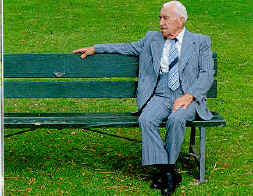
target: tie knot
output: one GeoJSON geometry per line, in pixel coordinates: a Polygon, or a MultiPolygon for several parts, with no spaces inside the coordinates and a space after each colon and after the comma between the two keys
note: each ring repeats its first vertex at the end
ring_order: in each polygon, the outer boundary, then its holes
{"type": "Polygon", "coordinates": [[[171,40],[174,44],[175,43],[179,40],[176,38],[175,38],[171,40]]]}
{"type": "Polygon", "coordinates": [[[176,38],[169,40],[170,44],[175,45],[178,40],[179,39],[176,38]]]}

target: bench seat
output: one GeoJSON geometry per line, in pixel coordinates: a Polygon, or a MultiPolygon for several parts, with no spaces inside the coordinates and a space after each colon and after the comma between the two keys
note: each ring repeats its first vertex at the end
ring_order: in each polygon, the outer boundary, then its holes
{"type": "MultiPolygon", "coordinates": [[[[85,128],[102,127],[138,127],[138,116],[134,115],[131,113],[118,113],[105,112],[101,113],[34,113],[36,114],[28,113],[5,113],[5,127],[36,127],[38,128],[43,127],[75,127],[85,128]]],[[[223,126],[225,125],[225,121],[222,116],[215,112],[213,112],[214,117],[210,120],[206,120],[196,119],[197,120],[187,122],[187,127],[204,127],[223,126]]],[[[163,126],[166,124],[164,123],[161,125],[163,126]]]]}

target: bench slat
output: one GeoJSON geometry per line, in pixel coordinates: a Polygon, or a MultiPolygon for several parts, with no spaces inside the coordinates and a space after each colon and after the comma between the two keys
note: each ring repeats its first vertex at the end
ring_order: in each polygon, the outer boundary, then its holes
{"type": "MultiPolygon", "coordinates": [[[[135,116],[130,113],[45,113],[39,114],[17,113],[6,113],[4,118],[4,122],[6,127],[31,127],[35,126],[40,127],[49,127],[53,126],[58,127],[80,127],[84,128],[99,127],[138,127],[138,116],[135,116]]],[[[195,120],[191,122],[187,122],[187,126],[195,126],[199,127],[201,126],[206,127],[221,126],[225,126],[225,121],[218,113],[214,113],[214,118],[208,121],[200,120],[195,120]]],[[[163,122],[162,126],[166,125],[163,122]]]]}
{"type": "MultiPolygon", "coordinates": [[[[136,93],[137,83],[136,81],[5,81],[4,94],[5,98],[132,98],[136,97],[136,93]]],[[[208,98],[213,98],[217,97],[217,83],[215,80],[212,87],[208,93],[208,98]]]]}
{"type": "Polygon", "coordinates": [[[66,78],[79,78],[83,77],[88,78],[111,77],[136,77],[138,69],[138,57],[114,54],[98,54],[88,57],[84,60],[80,59],[80,55],[74,54],[4,54],[4,78],[53,78],[57,77],[66,78]]]}
{"type": "MultiPolygon", "coordinates": [[[[80,55],[74,54],[4,54],[4,78],[53,78],[57,77],[64,78],[83,78],[81,77],[90,78],[113,77],[137,77],[138,73],[138,57],[114,54],[97,54],[92,56],[88,56],[85,60],[80,59],[80,55]]],[[[213,52],[213,58],[215,66],[215,70],[217,71],[217,54],[213,52]]]]}
{"type": "Polygon", "coordinates": [[[135,97],[136,87],[137,85],[135,81],[7,81],[3,84],[5,84],[4,93],[6,98],[122,98],[135,97]]]}

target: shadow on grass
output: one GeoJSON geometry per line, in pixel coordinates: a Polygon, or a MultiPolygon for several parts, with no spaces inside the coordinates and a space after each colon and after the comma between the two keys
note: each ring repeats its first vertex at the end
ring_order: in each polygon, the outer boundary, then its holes
{"type": "Polygon", "coordinates": [[[121,136],[114,134],[112,134],[105,132],[94,129],[87,129],[87,130],[101,134],[114,137],[117,138],[123,139],[128,141],[137,142],[141,143],[141,140],[134,139],[126,137],[121,136]]]}
{"type": "MultiPolygon", "coordinates": [[[[6,141],[11,145],[6,145],[5,154],[6,175],[10,176],[21,173],[24,175],[29,175],[30,170],[34,171],[39,175],[44,175],[49,173],[49,175],[56,175],[56,173],[63,175],[68,175],[67,172],[69,168],[74,173],[80,173],[87,170],[95,173],[101,173],[96,171],[107,171],[101,174],[107,175],[108,172],[118,173],[142,180],[146,181],[150,180],[150,174],[154,173],[155,169],[147,167],[143,167],[141,164],[141,141],[137,139],[132,139],[128,137],[120,136],[113,133],[103,131],[97,130],[86,130],[79,133],[82,137],[76,137],[79,135],[73,135],[68,131],[48,132],[43,131],[28,133],[12,137],[6,141]]],[[[187,159],[187,153],[181,153],[177,162],[177,167],[182,170],[186,171],[187,175],[198,177],[198,168],[196,162],[191,159],[187,159]]]]}

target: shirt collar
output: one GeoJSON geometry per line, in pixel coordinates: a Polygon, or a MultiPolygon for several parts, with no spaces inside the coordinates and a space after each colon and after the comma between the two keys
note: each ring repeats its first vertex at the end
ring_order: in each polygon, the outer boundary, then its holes
{"type": "Polygon", "coordinates": [[[176,37],[179,43],[182,43],[183,38],[185,31],[185,26],[183,29],[176,37]]]}

